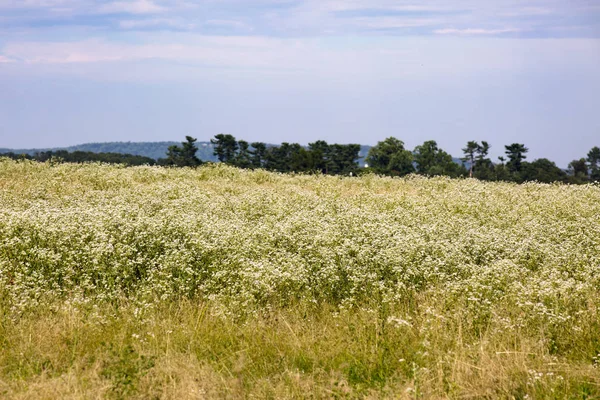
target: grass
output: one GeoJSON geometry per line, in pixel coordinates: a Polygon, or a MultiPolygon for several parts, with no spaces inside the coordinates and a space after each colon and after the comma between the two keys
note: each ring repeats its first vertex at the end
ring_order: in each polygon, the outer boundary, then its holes
{"type": "MultiPolygon", "coordinates": [[[[126,305],[86,313],[72,308],[53,312],[45,310],[13,322],[5,321],[2,336],[4,352],[0,360],[3,380],[0,389],[4,398],[287,398],[516,398],[596,398],[600,384],[598,370],[578,354],[581,349],[572,348],[560,357],[551,353],[544,332],[494,332],[493,322],[478,337],[473,334],[472,323],[458,312],[446,318],[420,318],[432,314],[433,299],[422,299],[429,312],[413,311],[412,325],[396,324],[373,312],[361,310],[339,311],[325,306],[311,309],[294,308],[267,312],[239,321],[213,315],[206,304],[183,301],[152,310],[142,322],[132,308],[126,305]],[[96,315],[102,315],[105,321],[99,325],[96,315]]],[[[586,345],[582,336],[571,345],[586,345]]],[[[596,325],[594,335],[600,333],[596,325]]]]}
{"type": "Polygon", "coordinates": [[[155,168],[126,168],[98,165],[54,165],[2,160],[0,170],[0,397],[10,399],[54,399],[357,398],[600,399],[600,187],[592,186],[484,183],[471,180],[428,179],[346,178],[283,175],[213,166],[190,171],[155,168]]]}

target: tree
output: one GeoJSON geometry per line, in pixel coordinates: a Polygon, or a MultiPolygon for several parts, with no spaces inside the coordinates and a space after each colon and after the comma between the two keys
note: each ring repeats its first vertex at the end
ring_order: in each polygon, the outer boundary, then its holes
{"type": "Polygon", "coordinates": [[[239,149],[233,161],[234,165],[240,168],[251,168],[253,165],[252,159],[252,155],[249,149],[250,146],[248,142],[241,140],[238,143],[239,149]]]}
{"type": "Polygon", "coordinates": [[[589,174],[588,167],[586,159],[582,158],[578,160],[574,160],[568,165],[568,169],[570,177],[570,182],[574,183],[578,183],[578,184],[587,182],[589,179],[589,174]]]}
{"type": "Polygon", "coordinates": [[[413,157],[412,153],[404,148],[404,143],[400,140],[393,137],[389,137],[383,141],[376,143],[378,144],[370,149],[366,161],[367,163],[375,172],[384,174],[402,176],[411,173],[415,171],[413,164],[413,157]]]}
{"type": "Polygon", "coordinates": [[[220,162],[229,163],[233,163],[238,149],[238,143],[235,138],[235,137],[229,134],[217,134],[214,139],[211,139],[211,142],[214,146],[214,154],[220,162]]]}
{"type": "Polygon", "coordinates": [[[329,163],[330,167],[328,173],[339,175],[348,175],[357,171],[358,167],[357,161],[359,160],[360,145],[356,144],[343,145],[339,144],[334,144],[329,146],[329,163]]]}
{"type": "Polygon", "coordinates": [[[473,177],[473,173],[475,160],[475,154],[479,146],[479,144],[475,141],[469,141],[466,147],[462,149],[463,152],[465,156],[461,160],[464,162],[468,162],[469,164],[469,177],[473,177]]]}
{"type": "Polygon", "coordinates": [[[425,142],[421,145],[416,147],[413,153],[416,166],[416,171],[421,174],[427,174],[436,164],[436,156],[439,150],[436,141],[431,140],[425,142]]]}
{"type": "Polygon", "coordinates": [[[357,172],[359,167],[358,163],[360,159],[361,145],[359,144],[348,144],[342,146],[343,158],[342,156],[343,164],[342,173],[347,175],[348,174],[354,175],[357,172]]]}
{"type": "Polygon", "coordinates": [[[492,179],[493,175],[493,169],[494,169],[492,161],[488,157],[490,146],[488,142],[482,141],[480,145],[478,143],[476,150],[477,156],[475,160],[475,174],[478,179],[484,180],[488,180],[492,179]]]}
{"type": "Polygon", "coordinates": [[[591,181],[600,181],[600,147],[594,146],[587,155],[587,160],[589,164],[590,176],[591,181]]]}
{"type": "Polygon", "coordinates": [[[505,152],[508,158],[507,166],[508,170],[514,174],[520,172],[522,163],[526,158],[525,154],[529,151],[523,144],[514,143],[505,147],[506,151],[505,152]]]}
{"type": "Polygon", "coordinates": [[[481,145],[478,144],[476,149],[477,155],[476,161],[480,164],[483,164],[487,158],[489,151],[490,147],[491,147],[488,142],[482,140],[481,145]]]}
{"type": "Polygon", "coordinates": [[[288,165],[286,169],[293,172],[306,172],[310,170],[311,166],[311,161],[308,152],[304,147],[297,143],[293,143],[288,146],[286,156],[288,165]]]}
{"type": "Polygon", "coordinates": [[[313,143],[309,143],[308,145],[312,168],[317,171],[320,171],[324,174],[328,174],[331,166],[330,163],[330,154],[331,150],[329,145],[326,141],[320,140],[313,143]]]}
{"type": "Polygon", "coordinates": [[[530,163],[522,163],[522,169],[521,176],[524,181],[535,181],[543,183],[561,182],[566,180],[567,174],[553,162],[545,158],[538,159],[530,163]]]}
{"type": "Polygon", "coordinates": [[[498,157],[499,163],[493,166],[494,179],[497,181],[509,181],[511,177],[507,169],[505,164],[506,160],[504,157],[500,156],[498,157]]]}
{"type": "Polygon", "coordinates": [[[190,136],[186,136],[186,142],[182,142],[182,146],[169,146],[167,153],[167,159],[163,162],[167,165],[182,167],[194,167],[202,164],[202,161],[195,156],[198,149],[195,143],[197,139],[190,136]]]}
{"type": "Polygon", "coordinates": [[[250,151],[252,166],[255,168],[262,168],[264,165],[267,148],[266,144],[261,142],[254,142],[249,145],[253,148],[250,151]]]}
{"type": "Polygon", "coordinates": [[[284,142],[279,146],[269,147],[266,152],[265,157],[265,168],[272,171],[285,172],[292,172],[290,154],[290,143],[284,142]]]}
{"type": "Polygon", "coordinates": [[[432,140],[424,142],[422,145],[416,147],[414,153],[414,160],[417,167],[417,171],[421,174],[429,175],[433,176],[438,175],[446,175],[455,177],[460,175],[460,166],[454,162],[451,156],[443,150],[438,148],[437,142],[432,140]]]}

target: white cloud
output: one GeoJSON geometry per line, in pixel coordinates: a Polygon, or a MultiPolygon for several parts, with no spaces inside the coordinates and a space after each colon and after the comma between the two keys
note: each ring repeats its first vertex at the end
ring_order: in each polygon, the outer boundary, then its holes
{"type": "Polygon", "coordinates": [[[164,7],[160,6],[149,0],[134,0],[132,1],[118,1],[106,4],[98,8],[98,11],[102,13],[119,13],[142,14],[147,14],[158,13],[163,11],[166,9],[164,7]]]}
{"type": "Polygon", "coordinates": [[[435,19],[417,18],[395,17],[360,17],[358,18],[352,18],[351,21],[358,27],[370,29],[395,29],[419,27],[431,26],[440,23],[440,20],[435,19]]]}
{"type": "Polygon", "coordinates": [[[66,4],[71,4],[74,2],[71,0],[0,0],[0,8],[27,8],[48,7],[63,6],[66,4]]]}
{"type": "Polygon", "coordinates": [[[209,26],[219,27],[232,28],[238,30],[242,29],[245,30],[252,30],[252,27],[241,21],[235,20],[212,19],[205,21],[204,25],[209,26]]]}
{"type": "Polygon", "coordinates": [[[0,64],[3,63],[10,63],[15,62],[15,61],[11,59],[4,56],[0,55],[0,64]]]}
{"type": "Polygon", "coordinates": [[[269,68],[286,67],[285,57],[294,57],[300,61],[302,54],[296,53],[298,46],[288,45],[285,40],[254,37],[240,37],[194,36],[181,42],[161,44],[150,43],[139,45],[134,45],[96,40],[87,40],[75,42],[46,43],[42,42],[26,42],[10,44],[4,47],[3,53],[10,57],[17,58],[28,64],[69,64],[144,60],[154,59],[192,62],[222,66],[261,67],[269,68]]]}
{"type": "Polygon", "coordinates": [[[411,12],[431,12],[452,10],[452,6],[436,3],[435,1],[423,4],[416,4],[411,1],[383,0],[347,0],[343,1],[331,0],[305,0],[300,7],[305,7],[326,12],[339,12],[348,11],[371,10],[387,10],[411,12]]]}
{"type": "Polygon", "coordinates": [[[555,8],[543,7],[535,7],[523,7],[511,9],[510,10],[499,13],[498,16],[505,17],[512,17],[535,16],[545,16],[550,15],[558,13],[555,8]]]}
{"type": "MultiPolygon", "coordinates": [[[[124,30],[153,29],[192,30],[211,34],[217,26],[220,32],[235,34],[242,32],[254,32],[271,37],[312,37],[322,35],[363,35],[378,29],[409,33],[415,35],[434,33],[441,35],[476,36],[501,36],[508,33],[538,34],[550,36],[554,28],[567,26],[573,28],[561,34],[573,37],[598,36],[600,24],[591,21],[600,10],[588,0],[419,0],[170,0],[0,0],[0,16],[3,10],[24,9],[25,13],[4,13],[6,18],[10,18],[10,26],[28,29],[43,36],[45,31],[59,27],[69,30],[81,18],[81,26],[91,23],[95,35],[99,31],[112,35],[115,22],[124,30]],[[145,20],[111,14],[126,14],[153,17],[145,20]],[[41,20],[51,20],[52,24],[37,24],[41,20]],[[429,29],[409,29],[422,27],[429,29]]],[[[9,27],[5,32],[23,32],[9,27]]]]}
{"type": "Polygon", "coordinates": [[[138,29],[155,28],[159,28],[163,27],[172,28],[184,30],[188,30],[193,29],[195,25],[184,21],[179,19],[159,18],[154,18],[150,19],[130,20],[123,20],[119,21],[119,26],[124,29],[138,29]]]}
{"type": "Polygon", "coordinates": [[[166,41],[171,35],[148,33],[145,44],[128,44],[95,39],[73,42],[16,42],[5,46],[1,51],[4,59],[23,60],[13,64],[25,64],[31,67],[47,65],[67,65],[78,66],[96,64],[138,62],[140,71],[153,60],[160,61],[164,68],[184,64],[191,68],[214,67],[228,69],[258,69],[268,71],[302,71],[317,76],[340,76],[346,74],[368,77],[381,74],[389,76],[400,75],[421,76],[469,73],[474,71],[499,70],[520,70],[524,68],[536,68],[540,65],[569,65],[571,60],[589,56],[600,44],[600,40],[570,39],[532,39],[528,40],[475,38],[468,41],[454,37],[422,38],[397,38],[385,40],[374,38],[366,42],[340,41],[334,37],[329,41],[321,38],[305,39],[279,39],[263,37],[235,36],[209,36],[181,33],[176,41],[166,41]]]}
{"type": "Polygon", "coordinates": [[[434,31],[435,34],[446,35],[496,35],[508,33],[514,33],[521,32],[524,30],[515,28],[491,29],[480,29],[476,28],[458,29],[439,29],[434,31]]]}
{"type": "Polygon", "coordinates": [[[33,12],[42,13],[50,12],[56,14],[68,14],[75,15],[87,12],[93,5],[94,0],[0,0],[0,10],[28,10],[33,12]]]}

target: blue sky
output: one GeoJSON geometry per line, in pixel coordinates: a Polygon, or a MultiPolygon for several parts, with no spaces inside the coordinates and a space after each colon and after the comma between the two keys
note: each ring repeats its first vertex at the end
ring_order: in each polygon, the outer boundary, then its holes
{"type": "Polygon", "coordinates": [[[530,148],[529,160],[545,156],[564,166],[600,142],[600,0],[345,0],[0,0],[0,147],[52,147],[95,141],[182,140],[186,134],[205,141],[221,131],[251,141],[307,143],[320,138],[330,142],[374,144],[388,136],[397,136],[411,148],[431,138],[457,157],[467,140],[488,140],[494,157],[502,154],[504,145],[519,141],[530,148]]]}

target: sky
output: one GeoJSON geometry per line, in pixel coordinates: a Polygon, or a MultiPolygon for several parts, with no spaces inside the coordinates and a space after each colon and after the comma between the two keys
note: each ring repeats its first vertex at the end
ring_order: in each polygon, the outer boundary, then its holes
{"type": "Polygon", "coordinates": [[[308,143],[320,139],[333,143],[374,144],[392,135],[404,141],[409,150],[427,140],[436,140],[440,147],[457,157],[468,140],[489,141],[493,158],[503,155],[505,145],[517,142],[529,147],[528,159],[549,158],[562,167],[586,155],[593,146],[600,146],[600,0],[152,0],[0,0],[0,148],[33,148],[66,146],[90,142],[183,140],[187,134],[205,142],[218,133],[227,133],[248,141],[308,143]]]}

